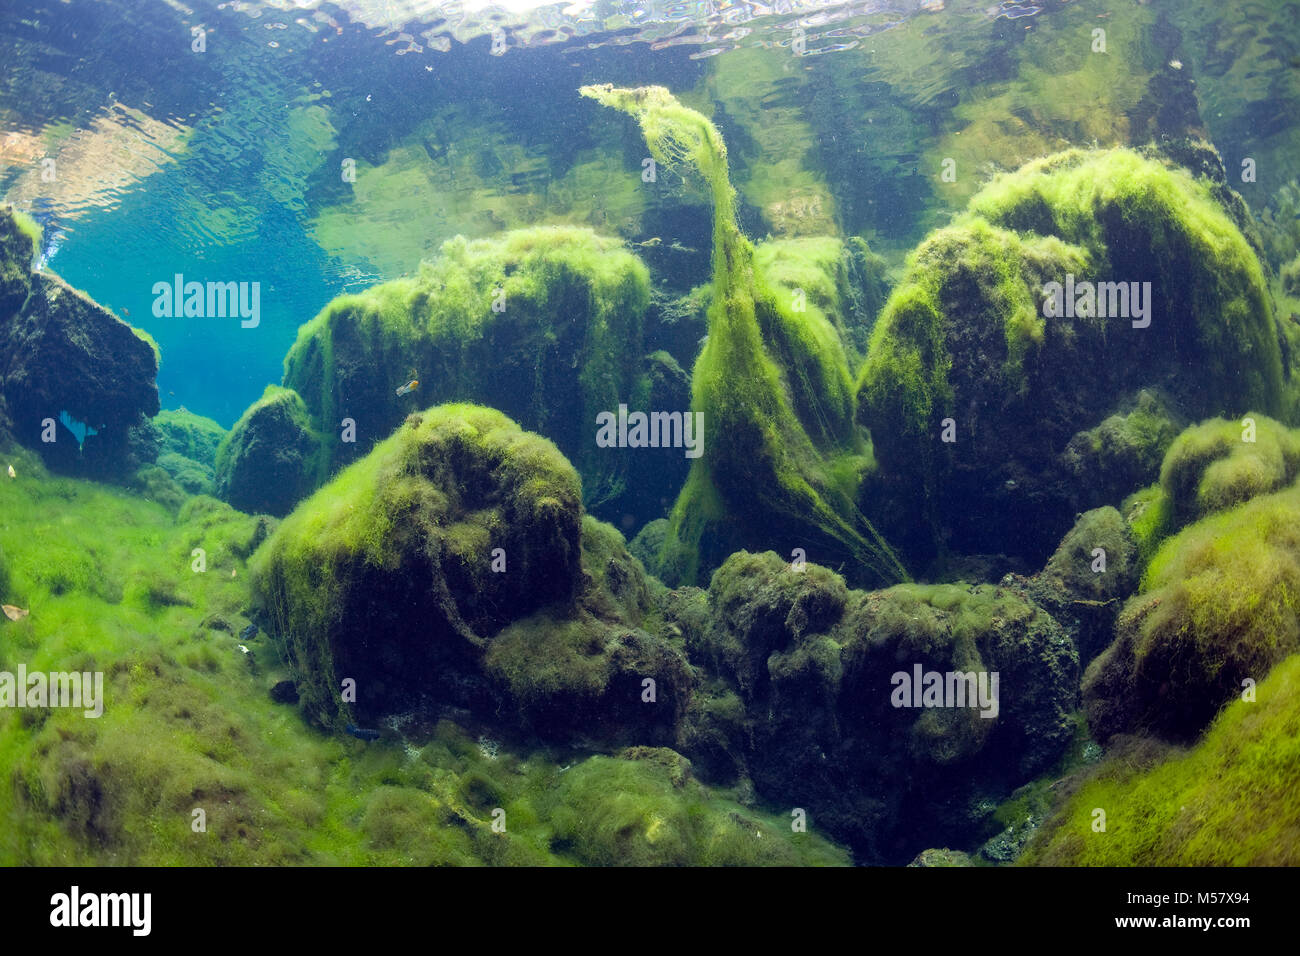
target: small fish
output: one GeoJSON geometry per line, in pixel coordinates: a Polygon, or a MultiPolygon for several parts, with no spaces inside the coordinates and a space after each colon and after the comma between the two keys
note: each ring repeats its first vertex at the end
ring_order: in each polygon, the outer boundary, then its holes
{"type": "Polygon", "coordinates": [[[347,733],[359,739],[367,741],[372,741],[380,738],[380,732],[376,730],[359,728],[352,724],[347,724],[346,729],[347,733]]]}
{"type": "Polygon", "coordinates": [[[237,571],[236,569],[232,569],[231,573],[231,577],[232,579],[237,577],[237,571]]]}
{"type": "Polygon", "coordinates": [[[251,653],[249,648],[242,644],[238,644],[237,647],[242,653],[247,654],[251,653]]]}
{"type": "Polygon", "coordinates": [[[16,478],[16,472],[11,463],[8,467],[8,476],[12,479],[16,478]]]}
{"type": "Polygon", "coordinates": [[[410,393],[419,387],[419,380],[413,380],[395,390],[396,395],[401,396],[410,393]]]}
{"type": "Polygon", "coordinates": [[[1005,488],[1009,491],[1014,490],[1018,485],[1015,479],[1007,479],[1005,483],[1005,488]]]}
{"type": "Polygon", "coordinates": [[[247,641],[253,639],[259,631],[258,625],[251,623],[241,631],[240,636],[241,640],[247,641]]]}
{"type": "Polygon", "coordinates": [[[129,318],[130,314],[129,309],[125,308],[123,308],[123,314],[129,318]]]}
{"type": "Polygon", "coordinates": [[[29,614],[29,610],[20,608],[12,605],[4,604],[0,606],[0,610],[3,610],[4,615],[12,621],[17,621],[25,617],[29,614]]]}
{"type": "Polygon", "coordinates": [[[1177,59],[1172,59],[1174,60],[1169,61],[1168,66],[1175,70],[1182,70],[1182,65],[1181,61],[1177,59]]]}

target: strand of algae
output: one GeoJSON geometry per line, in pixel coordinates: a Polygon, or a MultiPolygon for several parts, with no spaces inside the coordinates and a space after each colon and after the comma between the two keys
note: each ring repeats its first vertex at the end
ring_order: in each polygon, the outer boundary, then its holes
{"type": "Polygon", "coordinates": [[[845,365],[844,354],[811,346],[800,316],[781,310],[776,295],[754,270],[754,249],[737,226],[725,144],[717,128],[703,114],[682,105],[666,88],[654,86],[629,89],[598,85],[581,87],[580,94],[630,115],[638,122],[654,160],[671,169],[695,167],[709,186],[714,210],[712,261],[714,299],[708,315],[708,338],[693,371],[693,406],[705,412],[711,438],[704,455],[697,459],[673,510],[660,562],[666,572],[681,583],[697,582],[702,577],[701,550],[711,551],[703,563],[715,565],[732,550],[769,544],[773,534],[796,536],[791,544],[837,549],[879,583],[895,583],[908,577],[898,558],[832,478],[832,469],[848,460],[864,460],[862,442],[852,423],[852,411],[815,394],[805,412],[817,440],[811,437],[787,395],[808,396],[809,368],[845,365]],[[706,535],[719,539],[706,547],[706,535]]]}

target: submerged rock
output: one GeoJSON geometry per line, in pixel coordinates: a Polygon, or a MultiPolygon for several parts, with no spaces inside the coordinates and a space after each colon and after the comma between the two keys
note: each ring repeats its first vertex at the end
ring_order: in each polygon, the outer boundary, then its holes
{"type": "Polygon", "coordinates": [[[215,456],[216,495],[248,514],[262,512],[278,516],[286,515],[310,488],[315,480],[319,442],[300,397],[294,391],[269,385],[261,399],[247,410],[220,445],[215,456]]]}
{"type": "Polygon", "coordinates": [[[155,379],[159,360],[152,341],[50,273],[31,274],[32,236],[9,211],[0,211],[0,386],[15,439],[39,452],[49,467],[93,477],[123,480],[157,454],[145,433],[148,418],[160,409],[155,379]],[[63,412],[71,422],[86,425],[81,443],[63,421],[63,412]],[[55,441],[42,440],[53,431],[55,441]]]}
{"type": "MultiPolygon", "coordinates": [[[[857,385],[859,420],[871,429],[879,472],[864,485],[859,504],[921,566],[943,551],[1016,554],[1036,563],[1046,557],[1079,507],[1105,503],[1088,496],[1098,477],[1078,470],[1079,457],[1059,454],[1073,438],[1115,413],[1115,397],[1153,387],[1167,397],[1174,420],[1257,409],[1276,415],[1284,405],[1284,370],[1279,333],[1263,270],[1254,250],[1217,197],[1218,184],[1122,148],[1097,152],[1074,150],[1036,161],[997,179],[974,197],[965,216],[928,237],[910,256],[906,277],[895,289],[873,333],[870,353],[857,385]],[[1123,291],[1094,288],[1089,315],[1077,314],[1073,306],[1087,301],[1085,283],[1123,283],[1123,291]],[[1050,283],[1060,284],[1063,315],[1055,313],[1050,283]],[[1134,282],[1142,299],[1129,301],[1134,282]]],[[[1145,452],[1132,457],[1137,465],[1151,458],[1145,452]]]]}
{"type": "Polygon", "coordinates": [[[1089,666],[1082,685],[1086,710],[1092,734],[1103,741],[1119,733],[1154,733],[1177,742],[1195,739],[1224,704],[1262,682],[1274,665],[1300,649],[1300,486],[1294,485],[1283,491],[1264,495],[1188,526],[1162,545],[1144,574],[1143,591],[1128,601],[1118,621],[1116,641],[1089,666]]]}
{"type": "Polygon", "coordinates": [[[907,576],[893,553],[852,503],[861,475],[872,466],[866,439],[853,422],[853,394],[842,324],[803,300],[797,303],[759,275],[754,247],[739,231],[724,142],[716,127],[703,115],[682,105],[663,87],[619,89],[606,85],[582,87],[581,94],[632,116],[639,122],[652,156],[667,167],[702,174],[713,201],[714,275],[707,338],[692,373],[692,410],[704,415],[708,435],[703,454],[693,461],[688,479],[677,499],[654,572],[671,585],[700,583],[732,553],[743,548],[802,548],[815,559],[844,564],[855,578],[889,584],[907,576]]]}
{"type": "Polygon", "coordinates": [[[286,359],[284,384],[300,393],[320,431],[326,473],[363,456],[416,408],[446,401],[471,401],[498,408],[525,428],[551,438],[582,475],[584,501],[591,512],[619,523],[629,514],[636,526],[664,512],[658,500],[675,495],[684,466],[682,449],[603,448],[596,445],[597,414],[627,405],[634,410],[686,411],[685,404],[654,406],[652,402],[685,402],[689,396],[665,384],[644,357],[644,321],[649,298],[649,271],[621,242],[578,227],[542,227],[509,232],[502,237],[469,241],[460,236],[443,244],[439,258],[422,266],[419,274],[336,299],[302,328],[286,359]],[[355,443],[341,440],[344,418],[355,422],[355,443]],[[397,387],[414,380],[420,384],[412,393],[397,394],[397,387]]]}
{"type": "Polygon", "coordinates": [[[525,432],[499,412],[465,404],[426,409],[296,509],[252,561],[253,591],[269,633],[285,642],[300,673],[298,687],[310,717],[336,724],[348,713],[363,724],[396,713],[458,706],[540,738],[647,744],[673,742],[694,682],[681,647],[641,628],[651,607],[650,582],[615,528],[582,515],[578,475],[550,441],[525,432]],[[340,680],[355,680],[356,701],[341,699],[340,680]]]}
{"type": "Polygon", "coordinates": [[[1067,629],[1078,649],[1081,663],[1085,665],[1114,641],[1116,621],[1124,602],[1137,588],[1140,577],[1139,554],[1127,523],[1115,508],[1105,507],[1081,515],[1075,525],[1062,541],[1042,572],[1025,582],[1027,593],[1067,629]]]}
{"type": "Polygon", "coordinates": [[[1039,773],[1062,754],[1072,735],[1071,714],[1077,703],[1078,657],[1066,635],[1045,611],[1013,588],[903,585],[875,593],[849,590],[838,575],[810,563],[798,572],[774,554],[735,554],[716,572],[707,594],[707,613],[691,611],[692,591],[673,595],[679,609],[668,616],[684,629],[691,662],[718,681],[701,689],[684,731],[685,752],[710,771],[732,764],[730,775],[745,774],[763,798],[806,808],[832,835],[852,846],[861,861],[903,864],[937,837],[961,845],[977,836],[984,822],[981,807],[1039,773]],[[920,706],[897,675],[909,683],[920,672],[984,674],[984,706],[979,706],[977,686],[960,706],[920,706]]]}

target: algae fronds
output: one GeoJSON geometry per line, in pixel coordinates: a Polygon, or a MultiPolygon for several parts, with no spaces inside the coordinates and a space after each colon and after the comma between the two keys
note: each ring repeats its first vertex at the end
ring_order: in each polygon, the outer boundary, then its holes
{"type": "Polygon", "coordinates": [[[708,338],[693,370],[693,408],[709,417],[710,445],[696,462],[675,506],[656,569],[669,582],[700,582],[729,554],[742,548],[763,549],[777,544],[784,553],[798,546],[824,563],[843,564],[849,576],[876,583],[893,583],[907,578],[902,564],[844,491],[845,484],[855,485],[870,463],[866,438],[854,423],[849,371],[844,345],[826,318],[787,307],[754,267],[754,249],[738,227],[724,141],[712,121],[681,104],[664,87],[621,89],[605,85],[582,87],[581,94],[635,117],[655,160],[672,169],[693,169],[704,177],[713,199],[713,301],[708,314],[708,338]]]}

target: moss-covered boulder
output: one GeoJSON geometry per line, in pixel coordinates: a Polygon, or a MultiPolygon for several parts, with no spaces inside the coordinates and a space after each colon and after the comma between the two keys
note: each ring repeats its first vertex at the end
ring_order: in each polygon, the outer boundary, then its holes
{"type": "Polygon", "coordinates": [[[1260,260],[1217,196],[1218,185],[1160,160],[1123,150],[1067,152],[1033,162],[985,187],[952,225],[934,233],[914,252],[875,329],[857,389],[859,420],[871,430],[880,476],[864,484],[860,505],[920,565],[942,552],[1015,554],[1036,563],[1045,559],[1078,510],[1106,502],[1086,499],[1094,477],[1076,473],[1077,454],[1062,455],[1074,438],[1117,412],[1118,398],[1151,388],[1166,396],[1174,416],[1191,419],[1252,409],[1279,414],[1286,376],[1272,302],[1260,260]],[[1141,307],[1102,283],[1150,283],[1141,307]]]}
{"type": "Polygon", "coordinates": [[[161,435],[161,453],[172,453],[194,461],[211,469],[215,467],[217,451],[228,431],[214,420],[194,413],[183,408],[160,411],[153,419],[153,425],[161,435]]]}
{"type": "Polygon", "coordinates": [[[259,400],[247,409],[218,447],[214,467],[217,495],[237,508],[250,513],[263,512],[277,516],[285,516],[312,487],[320,448],[319,441],[301,397],[293,390],[270,385],[259,400]]]}
{"type": "Polygon", "coordinates": [[[1170,448],[1161,467],[1160,486],[1167,498],[1173,525],[1179,527],[1213,513],[1230,508],[1260,494],[1278,490],[1291,484],[1300,472],[1300,430],[1292,430],[1265,416],[1249,413],[1239,420],[1212,419],[1182,432],[1170,448]]]}
{"type": "Polygon", "coordinates": [[[684,642],[642,629],[653,604],[652,584],[616,529],[586,515],[582,525],[582,572],[575,604],[548,608],[507,626],[490,641],[482,664],[504,702],[496,713],[516,720],[518,725],[543,738],[660,745],[673,745],[697,680],[686,660],[684,642]]]}
{"type": "Polygon", "coordinates": [[[1139,554],[1127,522],[1115,508],[1105,507],[1082,514],[1042,570],[1025,584],[1029,595],[1065,627],[1078,649],[1081,663],[1085,665],[1111,644],[1115,635],[1115,623],[1123,604],[1137,589],[1140,578],[1139,554]]]}
{"type": "Polygon", "coordinates": [[[330,720],[343,712],[339,681],[351,677],[356,683],[355,712],[364,719],[401,711],[428,697],[468,707],[488,700],[486,680],[477,676],[488,638],[507,624],[555,602],[570,603],[579,587],[581,523],[580,485],[576,473],[551,442],[524,432],[498,411],[454,404],[423,411],[294,510],[253,560],[255,593],[272,632],[286,641],[302,673],[299,686],[310,716],[330,720]]]}
{"type": "Polygon", "coordinates": [[[1068,473],[1076,505],[1090,509],[1106,505],[1117,505],[1136,489],[1149,485],[1158,478],[1164,457],[1170,446],[1186,424],[1159,394],[1144,388],[1121,408],[1094,427],[1078,433],[1070,440],[1061,456],[1062,464],[1068,473]]]}
{"type": "Polygon", "coordinates": [[[560,779],[551,821],[554,844],[573,853],[583,864],[611,866],[737,866],[775,865],[794,866],[844,865],[848,862],[844,853],[817,834],[815,817],[808,832],[792,833],[789,819],[731,805],[712,797],[692,776],[689,762],[667,748],[631,747],[612,757],[594,756],[567,771],[560,779]]]}
{"type": "MultiPolygon", "coordinates": [[[[597,446],[597,415],[627,405],[631,411],[652,409],[654,401],[682,400],[655,387],[644,356],[644,318],[649,299],[648,269],[616,239],[603,238],[584,228],[541,227],[510,232],[499,238],[469,241],[458,237],[443,244],[439,257],[415,275],[335,300],[303,327],[286,359],[284,384],[300,393],[323,438],[320,479],[366,453],[415,408],[446,401],[470,401],[500,409],[527,429],[551,438],[582,474],[585,505],[595,514],[620,524],[625,514],[638,524],[664,513],[657,500],[675,495],[681,478],[666,474],[664,486],[646,490],[646,477],[657,472],[645,462],[672,459],[668,472],[683,471],[681,448],[609,448],[597,446]],[[355,443],[344,440],[345,418],[354,422],[355,443]],[[397,394],[411,380],[419,383],[413,391],[397,394]]],[[[685,406],[667,406],[656,410],[685,412],[685,406]]]]}
{"type": "Polygon", "coordinates": [[[1078,658],[1071,641],[1047,613],[1014,588],[901,585],[876,593],[848,590],[839,574],[809,563],[799,570],[770,553],[734,555],[715,573],[707,595],[707,615],[690,611],[691,589],[680,592],[689,606],[667,617],[684,630],[692,663],[717,681],[700,689],[683,736],[685,752],[707,769],[732,765],[731,774],[745,777],[767,799],[808,809],[837,838],[852,846],[860,861],[903,864],[939,838],[958,846],[975,838],[996,801],[1058,759],[1069,742],[1077,698],[1078,658]],[[916,706],[909,686],[917,668],[952,686],[951,706],[916,706]],[[976,684],[946,678],[948,674],[973,674],[976,684]],[[976,700],[983,672],[984,707],[976,700]],[[964,700],[954,697],[960,682],[964,700]]]}
{"type": "Polygon", "coordinates": [[[806,308],[808,295],[796,302],[756,268],[754,248],[739,231],[725,145],[716,127],[704,115],[683,106],[663,87],[619,89],[608,85],[582,87],[581,94],[636,118],[652,155],[667,167],[698,172],[707,184],[713,204],[713,280],[707,339],[693,369],[693,410],[705,417],[706,440],[672,512],[662,550],[653,570],[669,584],[702,582],[728,555],[740,549],[801,548],[812,558],[844,566],[855,579],[891,583],[906,577],[901,564],[852,502],[863,473],[871,468],[870,446],[854,423],[852,383],[840,325],[817,308],[806,308]]]}
{"type": "Polygon", "coordinates": [[[1279,490],[1291,484],[1300,472],[1300,430],[1290,429],[1265,416],[1249,412],[1239,420],[1211,419],[1185,430],[1171,443],[1160,467],[1158,483],[1133,493],[1124,503],[1124,511],[1144,562],[1150,561],[1161,543],[1170,535],[1193,521],[1232,507],[1262,493],[1279,490]]]}
{"type": "Polygon", "coordinates": [[[1116,740],[1104,762],[1068,783],[1069,800],[1043,825],[1020,863],[1024,865],[1131,867],[1172,865],[1208,867],[1300,865],[1300,790],[1296,786],[1296,767],[1300,760],[1300,655],[1292,654],[1257,684],[1253,700],[1237,699],[1226,706],[1192,750],[1158,745],[1146,738],[1116,740]],[[1097,808],[1106,812],[1104,832],[1094,826],[1097,808]]]}
{"type": "Polygon", "coordinates": [[[1145,572],[1141,593],[1128,600],[1118,621],[1116,641],[1089,666],[1082,685],[1091,732],[1101,741],[1120,733],[1155,733],[1172,740],[1187,741],[1198,735],[1226,702],[1263,680],[1275,663],[1300,649],[1300,486],[1293,485],[1283,491],[1260,496],[1236,507],[1207,517],[1176,534],[1162,545],[1145,572]]]}
{"type": "Polygon", "coordinates": [[[300,505],[252,562],[256,604],[269,632],[284,643],[298,673],[298,687],[309,717],[328,723],[373,723],[387,715],[456,706],[535,738],[613,744],[671,744],[695,682],[681,645],[648,631],[654,584],[626,548],[618,529],[582,514],[578,475],[550,441],[524,431],[495,409],[449,404],[411,415],[404,427],[300,505]],[[341,681],[355,680],[355,700],[343,695],[341,681]]]}

